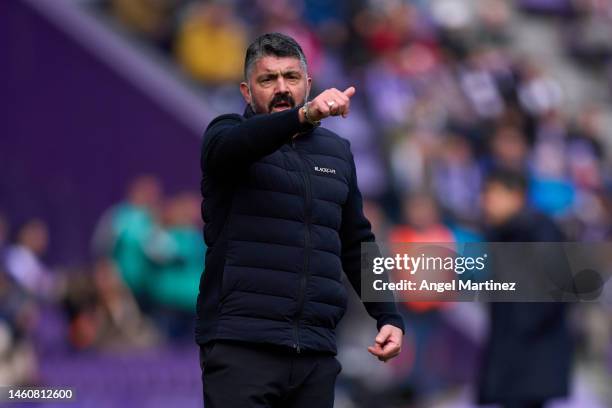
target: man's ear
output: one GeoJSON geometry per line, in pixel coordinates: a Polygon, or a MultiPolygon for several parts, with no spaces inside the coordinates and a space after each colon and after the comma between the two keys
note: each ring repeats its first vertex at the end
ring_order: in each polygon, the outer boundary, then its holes
{"type": "Polygon", "coordinates": [[[241,82],[240,85],[240,91],[245,101],[248,105],[251,105],[252,99],[250,89],[247,83],[245,82],[241,82]]]}

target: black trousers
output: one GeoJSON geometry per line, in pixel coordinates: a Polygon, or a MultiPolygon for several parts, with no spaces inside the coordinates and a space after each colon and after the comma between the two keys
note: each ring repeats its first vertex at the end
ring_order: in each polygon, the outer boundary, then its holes
{"type": "Polygon", "coordinates": [[[538,402],[515,402],[502,404],[502,408],[541,408],[545,407],[543,402],[536,401],[538,402]]]}
{"type": "Polygon", "coordinates": [[[334,401],[334,390],[336,378],[341,370],[341,365],[332,354],[297,352],[291,349],[277,348],[272,346],[254,345],[245,343],[218,341],[200,347],[200,364],[202,371],[203,394],[205,408],[249,408],[253,407],[280,408],[332,408],[334,401]]]}

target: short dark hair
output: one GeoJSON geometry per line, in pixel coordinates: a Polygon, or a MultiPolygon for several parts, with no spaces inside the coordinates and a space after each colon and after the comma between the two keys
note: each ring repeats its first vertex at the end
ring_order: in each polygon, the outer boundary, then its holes
{"type": "Polygon", "coordinates": [[[486,176],[485,183],[486,185],[493,184],[498,184],[507,189],[508,190],[524,193],[528,190],[528,180],[524,173],[515,170],[501,169],[495,169],[486,176]]]}
{"type": "Polygon", "coordinates": [[[256,38],[249,46],[246,52],[244,67],[244,74],[245,80],[248,80],[248,75],[254,63],[260,58],[264,56],[293,57],[299,59],[304,71],[307,71],[307,61],[302,49],[298,43],[291,37],[281,33],[274,32],[264,34],[256,38]]]}

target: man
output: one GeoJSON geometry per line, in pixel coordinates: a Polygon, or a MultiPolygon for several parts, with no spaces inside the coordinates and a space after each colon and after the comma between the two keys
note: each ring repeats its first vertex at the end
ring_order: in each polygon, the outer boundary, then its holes
{"type": "MultiPolygon", "coordinates": [[[[317,124],[330,116],[347,116],[355,89],[350,87],[344,91],[329,88],[307,103],[312,80],[308,75],[306,60],[300,46],[289,36],[273,33],[260,36],[247,49],[244,69],[245,81],[240,84],[240,90],[248,106],[243,116],[235,114],[222,115],[213,120],[206,130],[202,148],[202,180],[204,235],[207,247],[205,272],[201,280],[197,306],[196,340],[200,345],[204,400],[207,408],[228,407],[332,407],[336,377],[341,368],[336,358],[335,328],[345,311],[347,296],[340,277],[343,269],[356,291],[360,292],[360,244],[374,239],[369,222],[363,215],[361,195],[357,186],[355,166],[348,142],[317,124]]],[[[384,303],[365,303],[366,309],[377,322],[378,334],[368,351],[384,362],[400,353],[404,325],[392,302],[384,303]]]]}
{"type": "MultiPolygon", "coordinates": [[[[572,353],[565,303],[525,303],[499,302],[491,304],[490,315],[491,323],[490,334],[485,350],[479,385],[479,402],[485,404],[497,403],[506,408],[542,408],[549,399],[567,396],[572,353]]],[[[513,171],[499,170],[492,173],[487,179],[482,197],[483,211],[488,227],[486,238],[488,242],[560,242],[564,240],[563,234],[549,218],[527,208],[526,198],[527,182],[521,174],[513,171]]],[[[555,261],[564,258],[550,252],[550,267],[555,267],[555,261]]]]}

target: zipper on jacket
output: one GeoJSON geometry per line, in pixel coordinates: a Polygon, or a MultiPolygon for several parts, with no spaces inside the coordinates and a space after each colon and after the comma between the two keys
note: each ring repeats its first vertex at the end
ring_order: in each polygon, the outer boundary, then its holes
{"type": "Polygon", "coordinates": [[[293,345],[297,353],[301,352],[299,333],[299,321],[302,314],[305,301],[305,297],[306,287],[309,275],[309,259],[311,242],[310,222],[312,197],[311,196],[311,188],[310,179],[308,173],[308,165],[300,152],[295,149],[295,141],[292,140],[291,145],[299,157],[300,164],[303,168],[300,174],[303,180],[304,186],[305,210],[305,237],[304,250],[303,269],[300,281],[300,287],[298,295],[298,301],[296,313],[294,317],[294,334],[296,343],[293,345]]]}

